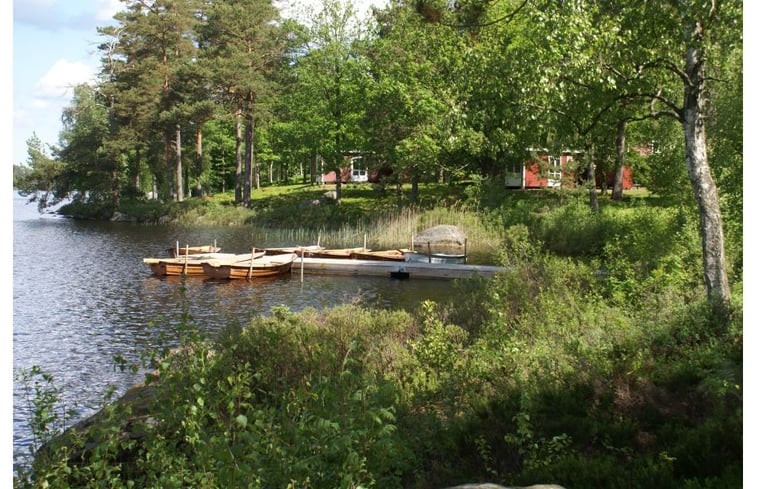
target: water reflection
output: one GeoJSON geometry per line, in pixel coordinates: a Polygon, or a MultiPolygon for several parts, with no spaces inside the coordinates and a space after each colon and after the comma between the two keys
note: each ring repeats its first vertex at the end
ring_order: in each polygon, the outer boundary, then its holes
{"type": "MultiPolygon", "coordinates": [[[[452,283],[445,281],[417,280],[400,281],[375,277],[356,277],[305,275],[303,284],[297,274],[267,280],[239,281],[210,280],[199,277],[155,277],[141,260],[145,257],[164,256],[173,243],[208,244],[216,242],[228,252],[243,252],[249,249],[256,233],[252,228],[191,228],[120,223],[75,221],[38,213],[35,206],[25,205],[25,200],[17,196],[14,200],[13,231],[13,372],[38,365],[54,376],[57,385],[63,388],[66,407],[76,409],[77,420],[90,415],[99,408],[109,385],[116,385],[118,394],[141,377],[114,369],[114,355],[137,363],[142,351],[154,344],[156,337],[180,323],[184,312],[209,335],[232,323],[247,324],[253,317],[268,314],[272,306],[285,305],[295,312],[309,307],[320,308],[355,302],[377,307],[415,308],[420,301],[429,298],[443,303],[453,292],[452,283]]],[[[14,454],[22,452],[31,440],[27,424],[30,417],[20,385],[14,381],[14,454]]],[[[297,243],[256,243],[260,246],[279,246],[297,243]]]]}

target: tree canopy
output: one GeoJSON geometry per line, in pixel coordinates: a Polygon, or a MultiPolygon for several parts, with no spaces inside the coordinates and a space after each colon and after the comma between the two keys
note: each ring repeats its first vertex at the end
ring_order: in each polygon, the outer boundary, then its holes
{"type": "Polygon", "coordinates": [[[373,170],[384,169],[398,182],[448,181],[472,176],[495,179],[524,162],[534,149],[557,153],[570,149],[576,156],[577,174],[587,176],[595,209],[594,174],[617,173],[612,198],[622,198],[617,175],[631,166],[639,183],[655,191],[686,198],[692,194],[679,191],[686,173],[701,217],[705,278],[712,295],[729,299],[720,204],[725,203],[727,217],[740,217],[741,185],[742,2],[697,2],[670,0],[653,4],[578,0],[465,0],[452,3],[440,0],[396,0],[360,19],[349,1],[323,0],[306,24],[283,18],[270,0],[199,1],[195,0],[128,0],[115,18],[117,25],[101,29],[102,74],[96,85],[79,87],[64,114],[64,128],[52,157],[41,157],[39,141],[30,140],[30,171],[15,186],[55,196],[117,201],[124,195],[176,200],[235,187],[235,202],[247,205],[264,172],[270,182],[309,172],[311,183],[320,172],[342,172],[348,154],[369,154],[373,170]]]}

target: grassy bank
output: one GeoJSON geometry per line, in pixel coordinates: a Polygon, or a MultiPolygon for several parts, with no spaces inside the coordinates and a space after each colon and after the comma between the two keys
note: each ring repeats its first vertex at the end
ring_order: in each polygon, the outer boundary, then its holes
{"type": "MultiPolygon", "coordinates": [[[[150,395],[140,403],[109,403],[99,422],[52,445],[37,458],[36,472],[21,472],[17,487],[116,487],[391,488],[430,489],[481,480],[513,485],[553,482],[569,488],[704,488],[741,487],[743,411],[743,334],[740,260],[733,259],[734,302],[726,308],[708,304],[700,283],[700,256],[696,215],[688,208],[648,198],[604,205],[599,213],[590,213],[581,195],[512,193],[488,204],[485,192],[464,192],[466,204],[422,209],[418,216],[469,219],[497,242],[496,261],[512,268],[492,280],[459,282],[455,301],[445,304],[423,303],[413,313],[370,309],[354,305],[292,313],[284,305],[247,325],[229,325],[219,337],[203,338],[190,317],[168,337],[180,338],[183,348],[170,355],[161,345],[146,353],[159,373],[149,378],[150,395]]],[[[740,242],[728,243],[733,257],[741,254],[740,242]]]]}

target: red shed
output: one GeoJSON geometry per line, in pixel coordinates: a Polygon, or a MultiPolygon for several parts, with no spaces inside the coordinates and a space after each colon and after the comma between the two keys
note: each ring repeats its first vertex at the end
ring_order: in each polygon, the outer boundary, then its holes
{"type": "Polygon", "coordinates": [[[549,156],[546,152],[539,152],[537,157],[540,161],[535,161],[531,158],[522,164],[509,165],[506,171],[505,180],[506,187],[517,188],[548,188],[561,186],[563,178],[569,175],[567,170],[570,162],[574,159],[572,153],[564,152],[558,157],[549,156]]]}
{"type": "MultiPolygon", "coordinates": [[[[575,180],[574,169],[570,167],[574,159],[574,152],[563,151],[558,158],[540,150],[537,154],[538,162],[532,158],[521,164],[509,165],[506,170],[505,181],[506,186],[510,188],[556,188],[562,185],[571,186],[575,180]]],[[[624,166],[623,189],[629,189],[633,187],[633,174],[630,168],[624,166]]],[[[613,187],[614,171],[607,175],[608,186],[613,187]]],[[[596,181],[597,186],[602,187],[599,176],[596,181]]]]}

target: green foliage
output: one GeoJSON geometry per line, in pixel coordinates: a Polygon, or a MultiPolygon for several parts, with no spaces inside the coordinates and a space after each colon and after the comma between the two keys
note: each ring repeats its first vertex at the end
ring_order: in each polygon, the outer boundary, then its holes
{"type": "Polygon", "coordinates": [[[27,142],[27,151],[28,157],[25,166],[21,166],[19,171],[14,165],[13,186],[22,196],[29,196],[30,202],[37,201],[40,212],[47,206],[57,204],[62,199],[57,191],[56,182],[63,169],[62,163],[51,157],[43,146],[42,141],[34,134],[27,142]]]}
{"type": "MultiPolygon", "coordinates": [[[[48,445],[31,468],[19,472],[17,487],[98,487],[96,480],[110,487],[393,487],[428,489],[481,479],[514,486],[553,481],[568,487],[660,488],[739,486],[743,452],[743,322],[740,295],[727,307],[709,302],[698,283],[698,243],[694,211],[658,198],[628,199],[591,214],[570,192],[561,197],[549,192],[529,195],[507,194],[502,207],[481,213],[437,209],[413,218],[413,223],[457,218],[469,227],[500,235],[498,261],[507,268],[493,279],[461,281],[454,299],[445,304],[422,303],[414,313],[368,309],[355,305],[294,313],[283,304],[247,325],[230,324],[214,339],[205,338],[189,317],[146,354],[156,372],[148,377],[143,400],[109,404],[97,421],[48,445]]],[[[33,394],[41,432],[53,428],[59,391],[46,391],[43,382],[33,394]]]]}

